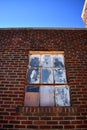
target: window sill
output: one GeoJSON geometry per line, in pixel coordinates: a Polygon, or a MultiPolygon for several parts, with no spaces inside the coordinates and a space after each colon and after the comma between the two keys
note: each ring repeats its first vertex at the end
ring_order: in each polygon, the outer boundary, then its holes
{"type": "Polygon", "coordinates": [[[64,116],[79,115],[79,108],[77,107],[73,107],[69,106],[71,107],[18,107],[16,108],[16,112],[22,114],[20,115],[24,115],[39,116],[62,116],[63,115],[64,116]]]}

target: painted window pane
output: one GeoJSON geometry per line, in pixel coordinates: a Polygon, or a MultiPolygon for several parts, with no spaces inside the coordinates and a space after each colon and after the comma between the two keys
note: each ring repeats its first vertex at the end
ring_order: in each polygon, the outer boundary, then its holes
{"type": "Polygon", "coordinates": [[[26,88],[26,92],[39,92],[39,86],[27,86],[26,88]]]}
{"type": "Polygon", "coordinates": [[[30,55],[30,60],[29,58],[30,62],[29,65],[32,67],[36,67],[40,66],[40,55],[30,55]]]}
{"type": "Polygon", "coordinates": [[[41,58],[41,63],[42,67],[52,67],[53,66],[52,57],[51,55],[42,55],[41,58]]]}
{"type": "Polygon", "coordinates": [[[40,106],[54,106],[54,87],[52,86],[41,86],[40,89],[40,106]]]}
{"type": "Polygon", "coordinates": [[[39,68],[30,68],[28,72],[28,83],[30,83],[35,84],[40,83],[40,72],[39,68]]]}
{"type": "Polygon", "coordinates": [[[61,83],[66,83],[66,76],[65,69],[61,69],[55,68],[54,71],[54,82],[56,83],[63,84],[61,83]]]}
{"type": "Polygon", "coordinates": [[[42,83],[53,83],[53,70],[52,69],[44,68],[42,70],[42,83]]]}
{"type": "Polygon", "coordinates": [[[69,88],[68,86],[59,86],[55,87],[55,94],[56,106],[70,106],[70,101],[69,88]]]}
{"type": "Polygon", "coordinates": [[[61,55],[55,55],[53,59],[54,65],[54,67],[63,68],[64,66],[64,56],[60,54],[61,55]]]}
{"type": "Polygon", "coordinates": [[[39,106],[39,87],[38,86],[36,87],[29,86],[26,88],[25,99],[25,106],[39,106]]]}

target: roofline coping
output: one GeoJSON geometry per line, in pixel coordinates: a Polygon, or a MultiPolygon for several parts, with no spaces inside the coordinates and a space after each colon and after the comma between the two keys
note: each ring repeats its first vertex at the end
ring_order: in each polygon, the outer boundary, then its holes
{"type": "Polygon", "coordinates": [[[55,27],[13,27],[11,28],[0,28],[0,30],[87,30],[87,28],[69,28],[55,27]]]}

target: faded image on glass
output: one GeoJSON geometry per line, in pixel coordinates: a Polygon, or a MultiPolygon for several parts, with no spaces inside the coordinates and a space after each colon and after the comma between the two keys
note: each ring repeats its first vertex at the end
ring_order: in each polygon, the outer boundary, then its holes
{"type": "Polygon", "coordinates": [[[52,67],[53,66],[52,57],[51,55],[42,55],[41,58],[41,66],[44,67],[52,67]]]}
{"type": "Polygon", "coordinates": [[[55,87],[55,94],[56,106],[70,106],[70,101],[69,88],[68,86],[59,86],[55,87]]]}
{"type": "Polygon", "coordinates": [[[41,86],[40,89],[40,106],[54,106],[54,87],[52,86],[41,86]]]}
{"type": "Polygon", "coordinates": [[[65,69],[61,69],[55,68],[54,71],[54,82],[56,83],[63,84],[61,83],[66,83],[66,76],[65,69]]]}
{"type": "Polygon", "coordinates": [[[39,68],[30,68],[28,72],[28,83],[30,83],[35,84],[40,83],[40,72],[39,68]]]}
{"type": "Polygon", "coordinates": [[[42,68],[42,83],[53,83],[53,70],[48,68],[44,68],[43,70],[42,68]]]}
{"type": "Polygon", "coordinates": [[[54,67],[63,68],[64,66],[64,56],[60,54],[61,55],[56,55],[53,57],[54,67]]]}
{"type": "Polygon", "coordinates": [[[36,67],[40,66],[40,55],[30,55],[30,60],[29,65],[32,67],[36,67]]]}

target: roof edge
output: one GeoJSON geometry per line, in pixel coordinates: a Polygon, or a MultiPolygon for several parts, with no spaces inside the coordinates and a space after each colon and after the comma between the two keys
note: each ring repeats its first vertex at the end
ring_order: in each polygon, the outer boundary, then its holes
{"type": "Polygon", "coordinates": [[[11,28],[0,28],[0,30],[87,30],[87,28],[69,28],[55,27],[13,27],[11,28]]]}

